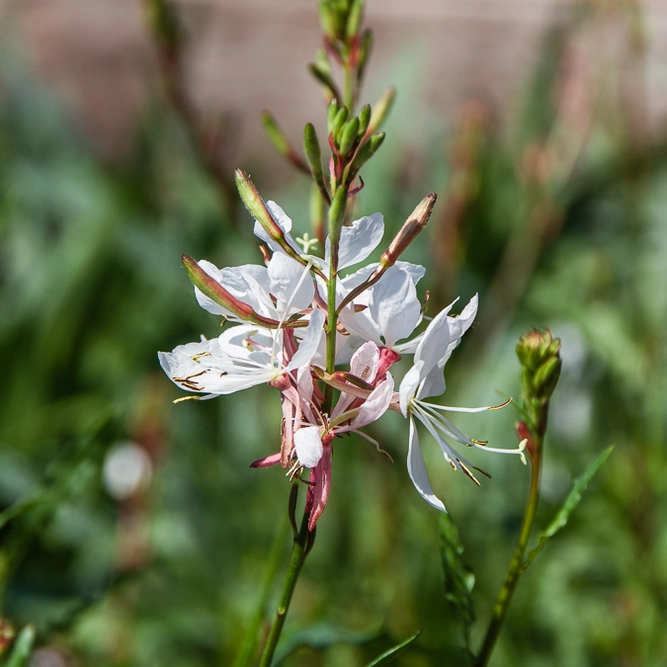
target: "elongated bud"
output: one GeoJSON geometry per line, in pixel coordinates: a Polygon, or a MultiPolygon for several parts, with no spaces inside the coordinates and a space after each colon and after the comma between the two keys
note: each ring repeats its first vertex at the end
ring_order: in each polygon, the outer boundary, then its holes
{"type": "Polygon", "coordinates": [[[535,329],[520,338],[516,350],[517,355],[522,365],[521,379],[524,396],[529,401],[537,401],[543,404],[548,401],[556,386],[561,371],[560,344],[560,339],[554,339],[552,334],[549,330],[541,331],[535,329]]]}
{"type": "Polygon", "coordinates": [[[359,122],[358,137],[361,138],[365,135],[369,125],[372,112],[371,107],[368,103],[361,108],[358,116],[359,122]]]}
{"type": "Polygon", "coordinates": [[[361,25],[363,14],[363,0],[352,0],[351,6],[348,13],[345,33],[348,40],[355,36],[359,31],[361,25]]]}
{"type": "Polygon", "coordinates": [[[341,230],[345,217],[347,202],[347,188],[340,186],[334,195],[328,216],[329,232],[330,241],[333,246],[338,244],[340,237],[341,230]]]}
{"type": "Polygon", "coordinates": [[[202,269],[195,260],[186,255],[182,255],[182,262],[191,281],[202,293],[231,314],[242,320],[270,328],[275,328],[279,325],[278,321],[260,315],[253,310],[251,306],[241,301],[225,289],[221,284],[202,269]]]}
{"type": "Polygon", "coordinates": [[[311,63],[308,67],[313,76],[316,78],[325,89],[328,97],[332,99],[340,97],[340,94],[331,74],[329,70],[316,63],[311,63]]]}
{"type": "Polygon", "coordinates": [[[315,127],[312,123],[307,123],[304,128],[304,152],[312,174],[316,180],[321,180],[323,176],[321,161],[321,151],[315,127]]]}
{"type": "Polygon", "coordinates": [[[321,25],[323,33],[330,39],[332,40],[336,39],[336,24],[334,15],[329,6],[329,2],[326,0],[321,0],[318,4],[321,25]]]}
{"type": "Polygon", "coordinates": [[[147,0],[146,7],[149,21],[151,24],[156,35],[159,39],[162,47],[172,51],[178,49],[182,40],[182,29],[173,5],[165,0],[147,0]]]}
{"type": "Polygon", "coordinates": [[[328,107],[327,116],[327,125],[329,134],[333,133],[332,132],[333,124],[340,107],[337,99],[332,99],[328,107]]]}
{"type": "Polygon", "coordinates": [[[341,128],[347,119],[349,114],[349,110],[345,107],[341,106],[338,110],[331,124],[330,131],[330,135],[335,139],[338,135],[341,128]]]}
{"type": "Polygon", "coordinates": [[[389,247],[382,255],[377,267],[367,279],[349,292],[338,306],[338,313],[363,292],[373,285],[377,283],[387,270],[394,265],[402,253],[427,224],[437,199],[437,195],[433,193],[426,196],[420,203],[409,217],[391,243],[389,247]]]}
{"type": "Polygon", "coordinates": [[[424,228],[428,222],[437,199],[436,193],[431,193],[424,198],[409,217],[392,241],[389,247],[382,255],[379,263],[380,267],[388,268],[394,264],[405,250],[413,241],[416,237],[424,228]]]}
{"type": "Polygon", "coordinates": [[[263,112],[261,118],[264,129],[269,139],[278,152],[284,156],[289,158],[290,149],[289,142],[273,117],[269,112],[263,112]]]}
{"type": "Polygon", "coordinates": [[[359,126],[359,122],[358,118],[352,118],[351,120],[344,124],[339,133],[339,148],[341,155],[346,155],[350,154],[356,145],[359,126]]]}
{"type": "Polygon", "coordinates": [[[284,231],[273,217],[248,175],[240,169],[235,169],[235,180],[238,191],[245,206],[252,216],[256,219],[272,240],[276,242],[286,254],[304,265],[308,262],[287,242],[284,231]]]}
{"type": "Polygon", "coordinates": [[[358,80],[362,81],[372,48],[372,41],[373,43],[372,32],[370,29],[366,29],[362,35],[361,39],[361,43],[357,57],[357,72],[358,80]]]}
{"type": "Polygon", "coordinates": [[[396,94],[396,89],[393,87],[389,87],[384,91],[380,97],[372,107],[372,114],[367,133],[368,134],[375,132],[382,126],[391,110],[396,94]]]}
{"type": "Polygon", "coordinates": [[[310,174],[310,170],[303,160],[292,147],[273,116],[268,112],[262,113],[262,123],[265,131],[271,143],[277,151],[297,168],[307,174],[310,174]]]}
{"type": "Polygon", "coordinates": [[[350,169],[350,173],[353,177],[360,169],[376,152],[383,143],[385,136],[385,132],[380,132],[370,137],[358,150],[355,156],[350,169]]]}

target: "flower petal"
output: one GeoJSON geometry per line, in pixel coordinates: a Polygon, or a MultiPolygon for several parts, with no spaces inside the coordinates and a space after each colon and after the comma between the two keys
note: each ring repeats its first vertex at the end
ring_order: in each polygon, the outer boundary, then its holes
{"type": "Polygon", "coordinates": [[[313,426],[298,429],[294,434],[294,442],[296,454],[300,464],[301,465],[308,468],[314,468],[319,462],[322,457],[323,449],[319,427],[313,426]]]}
{"type": "Polygon", "coordinates": [[[386,379],[375,388],[360,407],[357,415],[352,421],[350,425],[350,429],[359,429],[379,419],[388,409],[393,395],[394,381],[390,373],[387,373],[386,379]]]}
{"type": "Polygon", "coordinates": [[[270,285],[270,292],[277,300],[276,309],[281,316],[292,314],[303,310],[309,307],[314,295],[314,286],[309,274],[309,268],[303,266],[290,257],[280,252],[275,252],[272,257],[267,268],[270,285]]]}
{"type": "MultiPolygon", "coordinates": [[[[384,233],[384,221],[381,213],[375,213],[370,216],[365,216],[352,222],[351,226],[343,226],[341,230],[338,261],[338,271],[360,262],[367,258],[380,242],[384,233]]],[[[328,237],[325,244],[325,264],[329,265],[330,249],[330,243],[328,237]]]]}
{"type": "Polygon", "coordinates": [[[324,322],[325,316],[323,311],[319,309],[314,309],[311,314],[309,323],[304,336],[301,340],[297,351],[292,358],[287,368],[289,370],[309,365],[317,353],[324,334],[324,322]]]}
{"type": "Polygon", "coordinates": [[[443,511],[447,511],[441,500],[434,494],[429,481],[427,472],[420,446],[416,427],[413,419],[410,419],[409,448],[407,462],[407,467],[409,475],[415,487],[424,500],[437,509],[443,511]]]}

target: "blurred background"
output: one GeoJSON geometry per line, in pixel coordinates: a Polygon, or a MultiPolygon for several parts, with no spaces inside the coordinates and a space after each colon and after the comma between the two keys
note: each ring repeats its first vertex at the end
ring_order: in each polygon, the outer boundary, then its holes
{"type": "MultiPolygon", "coordinates": [[[[326,126],[324,98],[306,69],[321,41],[315,0],[178,0],[177,23],[157,34],[138,0],[0,0],[0,509],[0,594],[4,632],[32,622],[38,632],[31,667],[251,664],[253,646],[274,606],[288,557],[287,484],[280,469],[249,470],[248,463],[278,448],[280,409],[275,393],[261,387],[210,402],[171,404],[181,394],[159,370],[156,352],[217,333],[219,321],[199,308],[179,259],[182,252],[224,266],[261,261],[250,220],[234,193],[233,168],[248,170],[264,197],[278,200],[302,231],[308,231],[309,183],[276,154],[261,130],[260,113],[269,108],[298,148],[304,123],[326,126]],[[179,36],[170,46],[163,39],[169,29],[179,36]]],[[[519,395],[515,341],[531,327],[549,327],[563,342],[564,371],[554,398],[538,522],[547,524],[586,465],[611,442],[617,446],[565,529],[551,541],[520,583],[492,665],[652,667],[667,661],[667,8],[662,1],[367,0],[366,22],[376,38],[362,101],[372,103],[388,84],[399,89],[380,156],[365,167],[360,210],[383,212],[390,238],[425,194],[440,196],[429,227],[405,258],[426,265],[432,313],[455,297],[481,293],[478,321],[448,366],[448,404],[483,405],[519,395]]],[[[397,461],[392,466],[362,439],[344,439],[336,448],[332,493],[288,619],[281,655],[284,665],[360,666],[421,627],[422,636],[395,664],[411,667],[462,663],[460,631],[444,599],[437,514],[417,496],[404,468],[408,427],[389,414],[370,431],[397,461]]],[[[511,556],[527,490],[528,472],[514,457],[470,456],[494,476],[479,488],[450,470],[427,440],[424,447],[432,482],[455,518],[475,578],[473,646],[478,645],[511,556]]],[[[517,410],[512,408],[455,422],[475,437],[513,448],[517,410]]]]}

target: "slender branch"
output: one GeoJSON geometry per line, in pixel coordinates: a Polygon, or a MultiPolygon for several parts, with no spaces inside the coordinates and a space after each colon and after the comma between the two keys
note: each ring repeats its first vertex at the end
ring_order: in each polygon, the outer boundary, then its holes
{"type": "Polygon", "coordinates": [[[506,616],[513,595],[521,575],[525,569],[524,562],[524,557],[534,524],[539,497],[539,489],[542,463],[541,442],[535,453],[531,458],[531,477],[528,498],[519,536],[506,578],[495,603],[492,617],[483,644],[474,667],[485,667],[488,663],[506,616]]]}

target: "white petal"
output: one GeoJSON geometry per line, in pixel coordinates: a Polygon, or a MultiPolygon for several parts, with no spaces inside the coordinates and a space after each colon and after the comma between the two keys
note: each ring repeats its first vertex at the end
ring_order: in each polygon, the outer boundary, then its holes
{"type": "Polygon", "coordinates": [[[374,382],[377,372],[379,363],[380,353],[378,346],[374,343],[369,341],[361,346],[353,355],[350,362],[350,373],[360,378],[369,384],[374,382]]]}
{"type": "MultiPolygon", "coordinates": [[[[351,226],[344,226],[341,230],[339,249],[339,256],[338,269],[340,270],[360,262],[367,258],[380,242],[384,233],[384,221],[381,213],[375,213],[370,216],[365,216],[352,222],[351,226]]],[[[328,237],[325,244],[325,263],[329,264],[330,250],[330,243],[328,237]]]]}
{"type": "MultiPolygon", "coordinates": [[[[234,296],[244,303],[248,304],[258,313],[274,317],[275,311],[268,293],[269,289],[269,282],[266,268],[258,265],[247,265],[236,267],[227,267],[221,270],[212,263],[202,259],[198,264],[206,273],[212,277],[234,296]]],[[[195,287],[195,295],[200,306],[212,314],[228,316],[232,314],[208,297],[195,287]]]]}
{"type": "Polygon", "coordinates": [[[299,344],[299,348],[292,358],[288,366],[288,370],[310,365],[318,350],[324,334],[324,322],[325,316],[323,311],[319,309],[314,309],[311,314],[309,323],[304,336],[299,344]]]}
{"type": "MultiPolygon", "coordinates": [[[[444,392],[446,387],[443,373],[445,364],[449,359],[454,349],[460,344],[462,336],[468,329],[474,320],[477,310],[477,295],[475,295],[466,306],[459,317],[446,316],[443,321],[446,325],[446,333],[441,331],[441,341],[436,341],[434,336],[430,343],[424,343],[424,347],[431,345],[429,352],[429,363],[436,357],[436,361],[424,375],[424,380],[416,397],[423,398],[440,395],[444,392]]],[[[416,359],[419,352],[415,352],[416,359]]],[[[422,351],[422,358],[426,355],[422,351]]]]}
{"type": "Polygon", "coordinates": [[[390,268],[377,284],[372,288],[370,310],[371,315],[379,327],[385,340],[386,346],[392,348],[397,341],[406,338],[411,335],[421,318],[421,304],[418,299],[415,285],[412,277],[407,271],[395,266],[390,268]]]}
{"type": "Polygon", "coordinates": [[[399,387],[399,403],[402,414],[407,417],[408,413],[408,407],[409,401],[415,396],[419,384],[421,380],[421,370],[423,365],[423,361],[418,361],[410,368],[403,378],[399,387]]]}
{"type": "Polygon", "coordinates": [[[323,446],[321,441],[320,430],[318,427],[312,426],[298,429],[294,434],[294,441],[296,454],[300,464],[305,467],[312,468],[318,464],[323,454],[323,446]]]}
{"type": "MultiPolygon", "coordinates": [[[[290,233],[292,226],[292,221],[289,217],[279,205],[272,201],[267,201],[266,206],[279,226],[284,232],[288,245],[294,249],[300,255],[302,251],[290,233]]],[[[259,238],[266,243],[273,252],[284,253],[282,249],[266,232],[259,222],[255,221],[253,232],[259,238]]]]}
{"type": "Polygon", "coordinates": [[[276,309],[281,316],[295,313],[310,307],[314,294],[314,286],[309,274],[309,269],[283,253],[278,252],[273,254],[267,269],[270,282],[270,291],[277,299],[276,309]]]}
{"type": "Polygon", "coordinates": [[[375,388],[361,406],[357,415],[352,421],[350,425],[351,429],[359,429],[379,419],[388,409],[392,398],[394,386],[394,381],[392,375],[388,373],[386,379],[375,388]]]}
{"type": "Polygon", "coordinates": [[[432,506],[442,511],[447,511],[441,500],[434,494],[430,484],[424,460],[421,451],[416,427],[413,419],[410,419],[409,448],[408,452],[407,465],[408,472],[415,487],[421,496],[432,506]]]}

